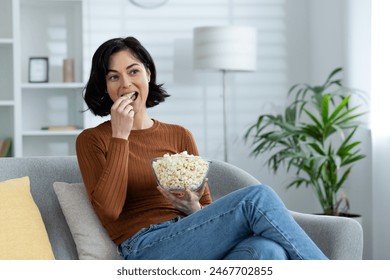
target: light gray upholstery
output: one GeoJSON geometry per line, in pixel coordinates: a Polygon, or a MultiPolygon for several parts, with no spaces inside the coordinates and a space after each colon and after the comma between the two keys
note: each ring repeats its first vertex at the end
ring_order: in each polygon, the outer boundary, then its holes
{"type": "MultiPolygon", "coordinates": [[[[82,181],[75,155],[65,157],[37,157],[15,158],[0,158],[0,181],[25,176],[30,176],[32,194],[41,212],[56,259],[78,259],[77,251],[71,234],[53,189],[53,183],[57,181],[73,183],[82,182],[82,181]]],[[[295,219],[330,259],[361,259],[363,248],[363,235],[362,228],[358,222],[349,218],[322,216],[291,212],[295,219]]],[[[258,180],[243,170],[230,164],[220,161],[212,161],[208,178],[214,200],[238,188],[255,184],[259,184],[258,180]]]]}

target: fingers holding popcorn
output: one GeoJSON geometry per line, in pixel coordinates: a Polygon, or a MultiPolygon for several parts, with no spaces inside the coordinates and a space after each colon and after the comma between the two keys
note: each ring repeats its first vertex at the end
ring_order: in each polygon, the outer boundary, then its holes
{"type": "Polygon", "coordinates": [[[126,97],[122,97],[115,101],[115,102],[111,108],[111,117],[112,131],[113,137],[127,139],[130,134],[133,125],[134,117],[134,112],[132,104],[133,100],[126,97]]]}

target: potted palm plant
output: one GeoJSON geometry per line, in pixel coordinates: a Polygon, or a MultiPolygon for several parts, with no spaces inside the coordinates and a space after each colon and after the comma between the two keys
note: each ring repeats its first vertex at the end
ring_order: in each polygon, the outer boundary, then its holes
{"type": "Polygon", "coordinates": [[[265,164],[276,173],[282,165],[288,171],[294,171],[295,175],[293,179],[287,186],[287,188],[304,186],[311,187],[314,191],[325,215],[343,215],[340,210],[342,200],[346,201],[347,209],[349,205],[346,196],[338,197],[340,190],[350,174],[353,164],[365,157],[360,151],[361,142],[353,139],[360,123],[359,117],[365,114],[358,110],[362,105],[351,106],[351,98],[357,91],[343,87],[341,80],[334,77],[343,70],[337,67],[328,77],[323,85],[317,86],[311,86],[307,84],[295,84],[288,92],[289,102],[282,114],[264,114],[259,116],[254,124],[249,127],[244,136],[246,142],[251,142],[251,155],[255,157],[264,154],[271,153],[265,164]]]}

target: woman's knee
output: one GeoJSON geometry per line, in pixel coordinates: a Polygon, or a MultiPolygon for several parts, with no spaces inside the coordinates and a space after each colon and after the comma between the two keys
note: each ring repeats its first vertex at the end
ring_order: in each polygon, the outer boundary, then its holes
{"type": "Polygon", "coordinates": [[[247,193],[254,194],[271,195],[273,196],[277,194],[275,192],[270,186],[262,184],[257,184],[259,185],[254,185],[244,188],[247,193]]]}
{"type": "Polygon", "coordinates": [[[254,199],[258,199],[262,201],[266,201],[269,203],[283,204],[282,200],[280,198],[277,194],[271,187],[266,185],[261,184],[259,185],[254,185],[243,189],[246,193],[246,198],[247,196],[250,200],[254,199]]]}

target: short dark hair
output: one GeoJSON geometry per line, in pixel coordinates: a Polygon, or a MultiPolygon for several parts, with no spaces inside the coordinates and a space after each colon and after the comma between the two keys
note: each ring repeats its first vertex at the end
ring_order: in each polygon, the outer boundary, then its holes
{"type": "Polygon", "coordinates": [[[98,47],[93,56],[91,70],[89,79],[85,87],[83,97],[90,111],[95,115],[101,116],[103,117],[109,115],[113,102],[107,93],[106,82],[106,75],[108,72],[108,66],[111,55],[123,50],[129,50],[136,58],[142,62],[146,69],[149,69],[150,73],[149,91],[146,103],[146,107],[153,107],[164,101],[169,96],[163,87],[163,84],[156,84],[156,70],[154,62],[150,54],[135,37],[127,37],[125,38],[116,38],[108,40],[98,47]]]}

